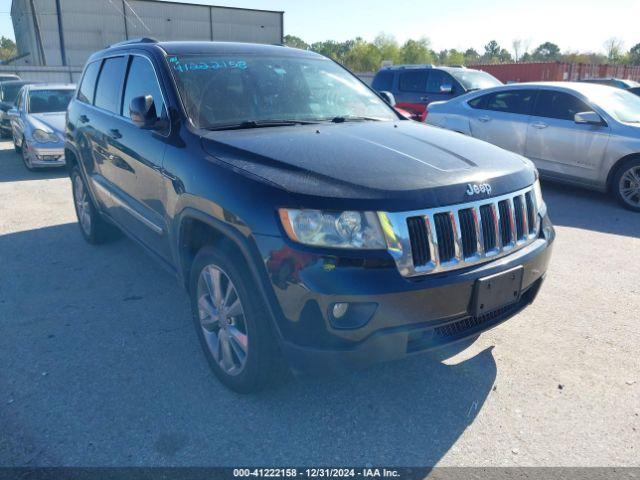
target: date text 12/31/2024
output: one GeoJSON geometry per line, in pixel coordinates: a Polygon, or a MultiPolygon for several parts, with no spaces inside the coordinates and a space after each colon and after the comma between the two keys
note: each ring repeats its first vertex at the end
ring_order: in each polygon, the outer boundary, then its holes
{"type": "Polygon", "coordinates": [[[230,69],[235,69],[244,70],[248,68],[247,62],[244,60],[210,60],[197,62],[191,61],[183,62],[177,57],[172,57],[168,60],[175,70],[181,73],[191,71],[213,70],[230,69]]]}
{"type": "Polygon", "coordinates": [[[233,470],[233,477],[240,478],[260,477],[261,478],[294,478],[298,477],[303,478],[393,478],[402,476],[398,470],[383,468],[307,468],[303,469],[293,468],[239,468],[233,470]]]}

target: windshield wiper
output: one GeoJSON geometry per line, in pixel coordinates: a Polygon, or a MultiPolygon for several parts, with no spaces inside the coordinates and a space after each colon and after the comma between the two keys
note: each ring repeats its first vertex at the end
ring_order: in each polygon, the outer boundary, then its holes
{"type": "Polygon", "coordinates": [[[299,120],[252,120],[235,123],[232,123],[208,126],[206,129],[211,131],[228,130],[248,129],[259,128],[272,127],[313,124],[318,122],[299,120]]]}
{"type": "Polygon", "coordinates": [[[341,123],[353,121],[382,121],[380,118],[360,116],[337,116],[326,120],[330,120],[333,123],[341,123]]]}

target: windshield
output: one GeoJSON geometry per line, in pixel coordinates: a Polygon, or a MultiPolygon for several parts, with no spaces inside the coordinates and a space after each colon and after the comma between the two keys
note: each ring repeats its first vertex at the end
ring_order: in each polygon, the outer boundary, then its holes
{"type": "Polygon", "coordinates": [[[19,92],[23,85],[24,84],[16,84],[14,85],[5,85],[2,87],[1,96],[0,100],[4,102],[15,104],[17,96],[19,92]]]}
{"type": "Polygon", "coordinates": [[[68,105],[74,93],[74,90],[68,89],[60,89],[58,90],[34,90],[29,93],[29,110],[28,108],[29,113],[43,113],[62,112],[66,111],[68,105]]]}
{"type": "Polygon", "coordinates": [[[467,90],[474,90],[488,88],[504,84],[502,82],[493,76],[486,72],[475,70],[457,70],[448,72],[467,90]]]}
{"type": "Polygon", "coordinates": [[[640,97],[624,90],[614,89],[604,89],[594,94],[590,94],[590,99],[592,100],[617,120],[621,122],[632,123],[640,123],[640,97]]]}
{"type": "Polygon", "coordinates": [[[640,87],[640,83],[636,81],[628,79],[622,81],[627,85],[628,88],[631,88],[640,87]]]}
{"type": "Polygon", "coordinates": [[[318,121],[353,118],[383,120],[398,120],[391,108],[352,75],[328,59],[293,56],[233,55],[191,55],[168,58],[188,116],[198,128],[210,128],[237,123],[268,121],[318,121]]]}

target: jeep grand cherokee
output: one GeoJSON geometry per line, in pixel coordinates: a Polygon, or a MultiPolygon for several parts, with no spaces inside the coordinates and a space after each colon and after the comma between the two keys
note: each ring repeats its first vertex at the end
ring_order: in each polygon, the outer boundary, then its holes
{"type": "Polygon", "coordinates": [[[195,326],[212,371],[230,388],[246,393],[266,384],[283,357],[295,371],[327,371],[395,359],[475,336],[520,311],[535,298],[547,269],[554,235],[540,191],[535,168],[523,157],[458,134],[404,120],[372,90],[333,61],[314,53],[278,46],[226,43],[159,42],[143,39],[118,44],[91,56],[68,111],[66,154],[80,230],[90,244],[109,239],[109,229],[117,226],[178,276],[190,294],[195,326]]]}

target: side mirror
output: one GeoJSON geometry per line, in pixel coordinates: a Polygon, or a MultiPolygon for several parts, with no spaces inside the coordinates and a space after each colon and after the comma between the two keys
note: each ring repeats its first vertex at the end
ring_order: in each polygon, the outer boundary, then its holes
{"type": "Polygon", "coordinates": [[[596,112],[592,111],[587,111],[585,112],[580,112],[575,114],[574,118],[574,122],[577,124],[602,125],[603,121],[601,117],[596,112]]]}
{"type": "Polygon", "coordinates": [[[394,96],[391,92],[385,91],[380,91],[379,94],[386,103],[393,107],[396,105],[396,101],[394,96]]]}
{"type": "Polygon", "coordinates": [[[441,84],[440,87],[440,93],[445,94],[450,94],[453,92],[453,88],[451,84],[441,84]]]}
{"type": "Polygon", "coordinates": [[[158,126],[159,120],[157,115],[154,101],[151,95],[137,96],[131,100],[129,108],[130,117],[133,123],[140,128],[150,130],[154,129],[158,126]]]}

